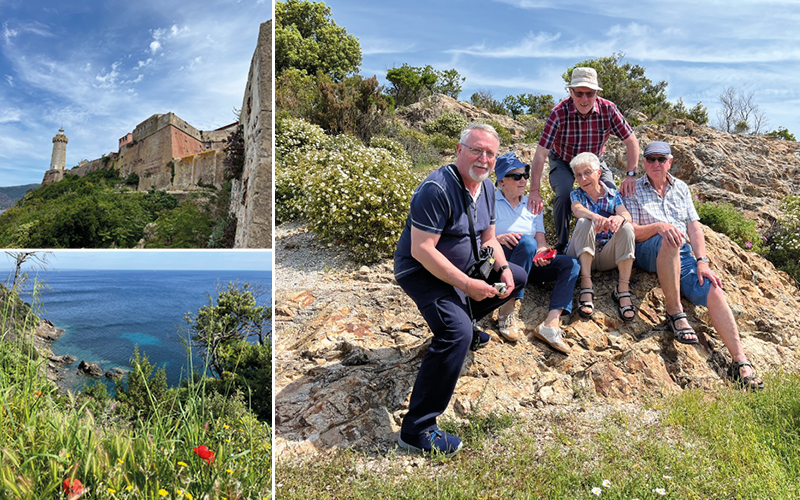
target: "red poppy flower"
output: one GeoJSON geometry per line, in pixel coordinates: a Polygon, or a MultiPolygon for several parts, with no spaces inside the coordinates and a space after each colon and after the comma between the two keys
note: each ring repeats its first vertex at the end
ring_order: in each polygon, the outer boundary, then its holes
{"type": "Polygon", "coordinates": [[[192,449],[202,459],[206,461],[206,463],[210,465],[214,461],[215,457],[215,453],[207,448],[205,445],[201,445],[192,449]]]}
{"type": "Polygon", "coordinates": [[[84,492],[84,488],[80,480],[67,478],[63,481],[62,486],[65,493],[71,498],[75,498],[75,495],[79,495],[84,492]]]}

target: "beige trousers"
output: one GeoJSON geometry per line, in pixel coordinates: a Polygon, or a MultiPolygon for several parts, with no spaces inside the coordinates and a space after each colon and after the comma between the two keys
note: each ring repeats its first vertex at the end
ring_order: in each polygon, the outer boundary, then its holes
{"type": "Polygon", "coordinates": [[[596,236],[594,223],[588,219],[580,218],[577,222],[571,239],[566,250],[567,255],[577,258],[586,251],[594,257],[592,263],[592,271],[605,271],[615,268],[623,260],[635,258],[635,235],[633,227],[630,223],[624,223],[620,229],[612,237],[599,252],[596,252],[596,236]]]}

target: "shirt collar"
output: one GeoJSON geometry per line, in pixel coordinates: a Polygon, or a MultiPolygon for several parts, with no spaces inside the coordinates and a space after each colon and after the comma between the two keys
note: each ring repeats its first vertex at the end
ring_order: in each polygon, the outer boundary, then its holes
{"type": "MultiPolygon", "coordinates": [[[[654,189],[651,184],[648,173],[647,175],[646,173],[642,178],[643,180],[643,184],[648,186],[652,189],[654,189]]],[[[667,174],[667,181],[670,186],[674,186],[674,179],[672,175],[668,173],[667,174]]]]}

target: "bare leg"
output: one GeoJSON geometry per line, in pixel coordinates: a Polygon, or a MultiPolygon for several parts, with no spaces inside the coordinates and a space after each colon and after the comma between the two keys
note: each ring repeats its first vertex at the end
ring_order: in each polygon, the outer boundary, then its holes
{"type": "MultiPolygon", "coordinates": [[[[591,277],[591,269],[594,256],[587,252],[583,252],[579,257],[579,261],[581,266],[580,275],[580,288],[593,288],[591,277]]],[[[585,293],[587,294],[580,294],[579,301],[593,302],[591,294],[585,293]]],[[[589,314],[591,310],[587,309],[582,309],[585,313],[589,314]]]]}
{"type": "Polygon", "coordinates": [[[550,310],[544,322],[544,326],[550,328],[559,328],[560,324],[560,317],[563,309],[554,309],[550,310]]]}
{"type": "MultiPolygon", "coordinates": [[[[707,304],[710,318],[713,327],[717,331],[731,355],[734,362],[748,361],[743,349],[740,338],[737,325],[732,312],[725,298],[723,291],[719,287],[712,286],[708,296],[708,300],[707,304]]],[[[740,372],[743,379],[754,374],[754,371],[749,367],[741,367],[740,372]]],[[[756,383],[761,382],[760,378],[757,378],[756,383]]]]}
{"type": "MultiPolygon", "coordinates": [[[[680,272],[681,268],[680,257],[680,249],[669,245],[663,239],[657,258],[657,274],[666,302],[666,310],[669,315],[674,315],[684,311],[680,299],[680,272]]],[[[675,325],[677,329],[681,329],[690,328],[690,323],[684,318],[677,321],[675,325]]],[[[696,339],[696,335],[686,335],[686,340],[696,339]]]]}
{"type": "MultiPolygon", "coordinates": [[[[619,276],[619,279],[617,288],[618,292],[629,292],[629,283],[634,259],[625,259],[617,264],[619,276]]],[[[619,302],[621,307],[629,306],[632,305],[632,297],[622,297],[619,302]]],[[[625,317],[631,318],[635,316],[635,311],[626,311],[625,317]]]]}
{"type": "Polygon", "coordinates": [[[511,299],[504,303],[498,310],[498,315],[502,316],[506,316],[510,313],[514,311],[515,306],[516,302],[516,299],[511,299]]]}

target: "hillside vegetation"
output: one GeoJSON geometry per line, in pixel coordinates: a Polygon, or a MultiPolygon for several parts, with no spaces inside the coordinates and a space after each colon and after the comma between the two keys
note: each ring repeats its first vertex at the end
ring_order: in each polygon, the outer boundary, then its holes
{"type": "MultiPolygon", "coordinates": [[[[206,378],[203,366],[179,388],[167,388],[164,371],[151,365],[146,355],[133,351],[130,372],[117,386],[116,397],[109,398],[103,384],[90,385],[77,395],[62,395],[42,373],[48,359],[31,347],[38,318],[29,306],[21,307],[17,293],[0,286],[0,400],[2,459],[0,463],[0,491],[3,498],[38,499],[66,498],[135,499],[265,499],[271,497],[271,343],[268,335],[255,343],[245,342],[245,337],[229,336],[216,347],[216,357],[226,375],[206,378]]],[[[255,305],[251,291],[247,286],[228,288],[189,319],[193,333],[205,332],[205,339],[230,333],[229,326],[255,322],[270,327],[271,308],[255,305]]],[[[202,350],[209,353],[211,341],[202,350]]]]}
{"type": "Polygon", "coordinates": [[[10,248],[133,248],[142,238],[149,223],[151,236],[146,241],[146,248],[186,248],[231,247],[233,235],[229,227],[228,210],[230,186],[219,191],[209,187],[202,193],[191,194],[181,201],[175,196],[164,191],[137,192],[125,186],[138,180],[119,178],[115,170],[99,170],[82,177],[68,174],[60,181],[29,192],[9,210],[0,215],[0,246],[10,248]]]}

